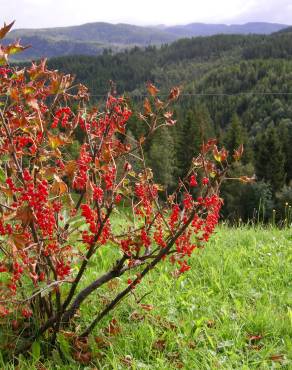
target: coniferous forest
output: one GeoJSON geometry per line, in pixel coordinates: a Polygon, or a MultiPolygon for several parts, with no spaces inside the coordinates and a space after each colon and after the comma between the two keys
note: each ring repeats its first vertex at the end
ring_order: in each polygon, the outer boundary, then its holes
{"type": "MultiPolygon", "coordinates": [[[[242,143],[246,149],[242,161],[233,168],[234,176],[255,174],[256,180],[253,184],[226,183],[223,192],[225,201],[223,216],[230,221],[243,220],[283,220],[292,200],[292,32],[279,32],[268,36],[219,35],[180,40],[172,44],[165,44],[160,47],[150,46],[142,49],[138,47],[116,54],[109,49],[105,50],[101,56],[72,56],[56,58],[49,61],[50,67],[76,75],[76,80],[89,86],[94,101],[103,101],[110,86],[110,81],[114,82],[118,94],[126,94],[134,105],[140,105],[142,110],[146,83],[150,81],[160,89],[161,100],[172,85],[181,86],[182,94],[175,110],[177,124],[169,130],[161,131],[146,145],[145,152],[148,163],[153,169],[159,183],[165,186],[166,192],[172,191],[172,187],[188,168],[192,157],[198,151],[203,140],[209,137],[215,137],[231,151],[235,149],[242,143]]],[[[133,117],[128,134],[136,137],[141,134],[141,125],[133,117]]],[[[78,150],[78,142],[74,148],[78,150]]]]}

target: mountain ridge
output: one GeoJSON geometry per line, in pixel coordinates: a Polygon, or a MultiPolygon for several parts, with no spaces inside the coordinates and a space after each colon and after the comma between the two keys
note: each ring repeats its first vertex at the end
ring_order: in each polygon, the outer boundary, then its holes
{"type": "Polygon", "coordinates": [[[14,59],[30,60],[36,59],[46,56],[50,58],[66,55],[97,55],[102,53],[106,49],[110,49],[114,52],[135,46],[144,47],[155,45],[169,44],[181,38],[188,38],[202,36],[210,36],[218,34],[259,34],[264,35],[278,32],[288,27],[288,25],[264,22],[251,22],[239,25],[192,23],[186,25],[168,26],[139,26],[123,23],[114,24],[103,22],[93,22],[75,26],[50,28],[32,29],[17,29],[10,32],[7,38],[8,42],[15,39],[21,39],[23,44],[29,44],[33,46],[14,59]]]}

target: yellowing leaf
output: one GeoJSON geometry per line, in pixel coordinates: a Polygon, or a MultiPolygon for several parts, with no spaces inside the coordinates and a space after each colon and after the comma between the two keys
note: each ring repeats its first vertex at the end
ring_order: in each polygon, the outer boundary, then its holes
{"type": "Polygon", "coordinates": [[[36,90],[34,88],[27,86],[23,89],[23,93],[26,94],[30,94],[34,92],[36,90]]]}
{"type": "Polygon", "coordinates": [[[61,135],[53,135],[49,133],[48,134],[48,139],[50,144],[52,148],[53,149],[57,149],[59,145],[60,146],[67,144],[70,142],[67,138],[61,135]]]}
{"type": "Polygon", "coordinates": [[[92,182],[88,178],[86,185],[86,192],[85,196],[86,200],[87,203],[90,204],[93,202],[93,187],[92,182]]]}
{"type": "Polygon", "coordinates": [[[215,144],[213,151],[213,155],[214,157],[217,162],[221,162],[221,158],[220,153],[218,150],[217,146],[215,144]]]}
{"type": "Polygon", "coordinates": [[[5,53],[0,47],[0,66],[2,65],[6,65],[8,62],[8,57],[7,53],[5,53]]]}
{"type": "Polygon", "coordinates": [[[19,101],[20,97],[19,94],[19,90],[16,88],[11,88],[9,91],[9,92],[11,99],[16,100],[14,101],[19,101]]]}
{"type": "Polygon", "coordinates": [[[153,84],[149,83],[147,85],[147,89],[151,96],[154,96],[152,97],[156,96],[159,91],[153,84]]]}
{"type": "Polygon", "coordinates": [[[168,97],[169,100],[175,100],[179,97],[180,93],[180,89],[177,87],[173,87],[175,88],[172,88],[168,97]]]}
{"type": "Polygon", "coordinates": [[[240,177],[239,180],[244,183],[251,183],[255,182],[256,179],[255,174],[253,177],[243,176],[240,177]]]}
{"type": "Polygon", "coordinates": [[[65,165],[64,172],[66,176],[70,179],[72,179],[74,177],[75,171],[77,167],[77,165],[76,161],[72,160],[70,161],[68,161],[65,165]]]}
{"type": "Polygon", "coordinates": [[[148,311],[149,311],[153,310],[154,306],[150,304],[140,304],[140,307],[145,310],[148,311]]]}
{"type": "Polygon", "coordinates": [[[11,198],[13,197],[13,193],[9,188],[2,186],[0,186],[0,191],[7,195],[7,196],[11,198]]]}
{"type": "Polygon", "coordinates": [[[155,105],[157,109],[161,109],[164,105],[164,104],[161,100],[156,97],[155,101],[155,105]]]}
{"type": "Polygon", "coordinates": [[[58,196],[64,194],[68,192],[68,188],[66,184],[59,176],[55,175],[54,174],[54,179],[55,179],[54,183],[52,185],[51,189],[51,193],[58,196]]]}
{"type": "Polygon", "coordinates": [[[243,144],[241,144],[237,150],[234,150],[233,158],[237,161],[239,161],[242,156],[244,149],[243,144]]]}
{"type": "Polygon", "coordinates": [[[5,53],[9,54],[7,55],[12,55],[23,51],[30,47],[30,45],[26,46],[24,46],[20,45],[19,41],[14,42],[16,43],[11,44],[4,48],[5,53]]]}
{"type": "Polygon", "coordinates": [[[144,106],[145,114],[148,115],[152,113],[151,105],[149,100],[147,97],[144,102],[144,106]]]}
{"type": "Polygon", "coordinates": [[[28,206],[26,206],[18,209],[15,218],[14,216],[15,220],[19,220],[22,222],[22,226],[25,227],[29,224],[30,224],[33,219],[33,214],[31,210],[28,206]]]}
{"type": "Polygon", "coordinates": [[[15,246],[17,249],[21,249],[25,247],[26,245],[26,241],[27,239],[25,235],[21,234],[11,234],[9,240],[9,242],[14,250],[15,246]]]}

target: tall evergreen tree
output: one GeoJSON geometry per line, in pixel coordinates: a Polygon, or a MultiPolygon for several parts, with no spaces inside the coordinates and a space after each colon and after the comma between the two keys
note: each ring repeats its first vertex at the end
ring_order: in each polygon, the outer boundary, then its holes
{"type": "Polygon", "coordinates": [[[236,113],[233,113],[231,121],[224,136],[223,142],[226,148],[231,152],[232,152],[236,149],[242,144],[244,145],[244,155],[241,161],[245,164],[249,163],[252,159],[252,150],[249,142],[248,141],[248,135],[246,129],[244,128],[240,119],[236,113]]]}
{"type": "Polygon", "coordinates": [[[191,164],[192,159],[195,155],[199,153],[201,142],[201,137],[200,128],[198,124],[198,120],[196,120],[195,116],[194,111],[188,110],[184,119],[183,119],[181,132],[180,135],[182,139],[179,144],[180,146],[178,152],[178,161],[180,169],[180,175],[181,177],[185,176],[191,164]]]}
{"type": "Polygon", "coordinates": [[[259,179],[266,181],[271,183],[272,189],[274,193],[282,188],[284,184],[285,180],[285,169],[284,171],[285,160],[284,155],[282,149],[282,144],[279,138],[276,128],[270,125],[263,134],[258,135],[256,140],[255,151],[256,156],[255,161],[256,173],[259,179]]]}
{"type": "Polygon", "coordinates": [[[153,170],[154,176],[155,181],[162,185],[166,187],[168,191],[172,191],[175,184],[176,158],[175,148],[173,139],[169,132],[170,130],[163,128],[154,133],[149,149],[148,153],[146,153],[147,161],[153,170]]]}
{"type": "Polygon", "coordinates": [[[285,163],[286,181],[288,185],[291,182],[292,178],[292,121],[289,119],[282,119],[279,124],[278,131],[282,141],[284,155],[285,157],[285,163]]]}

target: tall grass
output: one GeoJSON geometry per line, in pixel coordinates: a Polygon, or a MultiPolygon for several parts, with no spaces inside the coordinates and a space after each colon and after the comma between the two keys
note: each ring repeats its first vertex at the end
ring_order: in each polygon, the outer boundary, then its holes
{"type": "MultiPolygon", "coordinates": [[[[67,363],[62,360],[56,350],[51,359],[43,362],[43,368],[50,369],[153,369],[166,370],[179,368],[187,369],[253,369],[292,368],[292,289],[291,285],[292,267],[292,229],[286,228],[280,230],[273,227],[249,226],[242,226],[235,228],[220,226],[205,250],[196,250],[192,259],[192,270],[176,278],[172,276],[174,267],[166,263],[152,273],[112,315],[104,320],[91,337],[92,363],[85,366],[79,364],[69,357],[67,363]],[[117,331],[110,336],[107,329],[109,321],[114,318],[117,322],[117,331]]],[[[127,282],[117,279],[116,283],[92,297],[85,308],[80,313],[84,326],[106,301],[127,282]]],[[[91,267],[91,277],[99,274],[100,270],[113,262],[114,254],[104,249],[91,267]]],[[[42,369],[40,359],[25,359],[21,358],[18,369],[42,369]]],[[[14,369],[13,364],[3,364],[0,359],[0,367],[4,369],[14,369]]]]}

